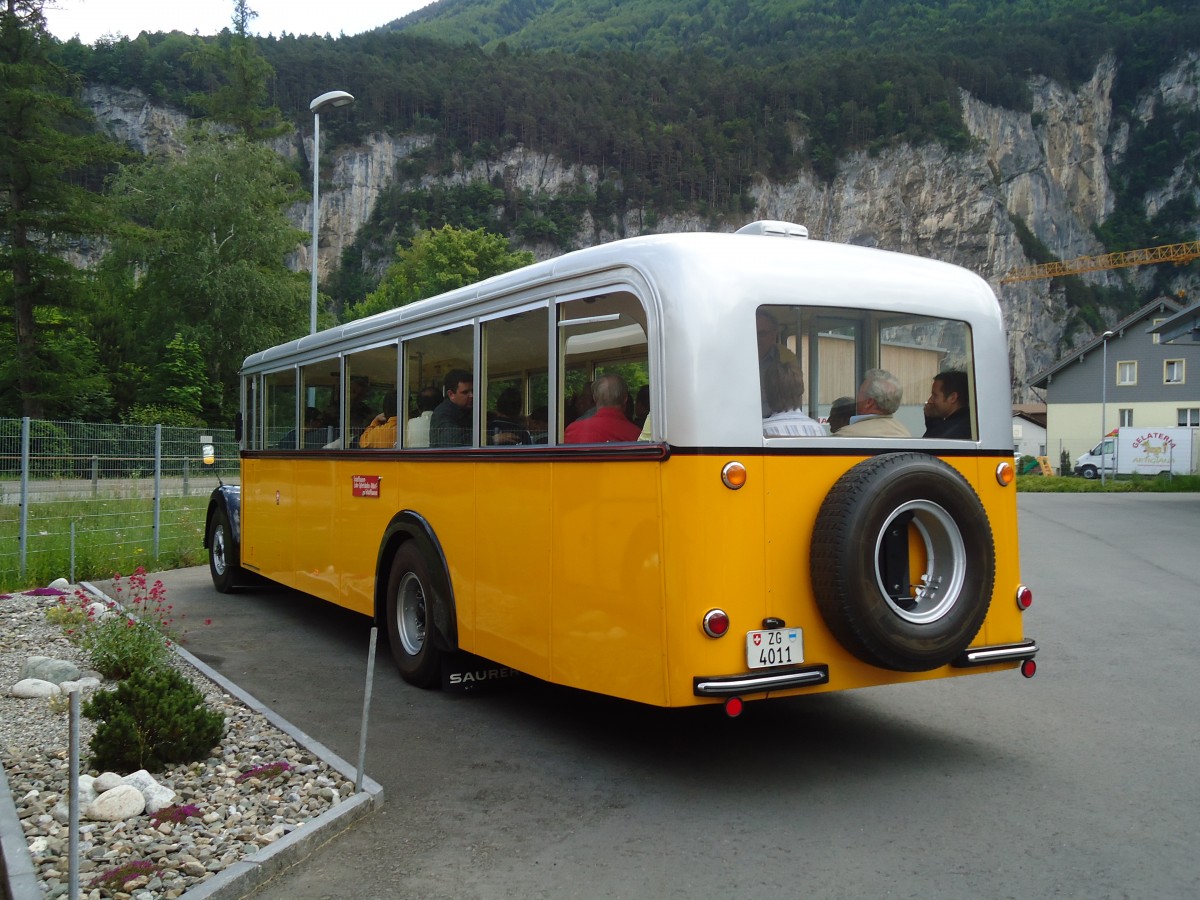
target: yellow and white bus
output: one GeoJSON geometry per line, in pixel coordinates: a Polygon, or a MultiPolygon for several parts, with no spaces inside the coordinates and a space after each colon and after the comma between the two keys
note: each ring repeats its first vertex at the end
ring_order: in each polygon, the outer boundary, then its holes
{"type": "Polygon", "coordinates": [[[205,536],[215,586],[228,592],[249,572],[370,616],[386,629],[397,666],[407,682],[433,687],[446,661],[464,653],[554,683],[663,707],[724,703],[731,716],[751,700],[1018,668],[1032,676],[1037,645],[1023,636],[1022,616],[1032,597],[1019,572],[1007,346],[997,299],[982,279],[956,266],[906,255],[809,239],[801,225],[758,221],[732,234],[696,233],[643,236],[585,249],[263,351],[244,360],[241,485],[214,491],[205,536]],[[936,377],[957,379],[958,434],[935,438],[924,407],[936,377]],[[837,416],[848,400],[857,419],[843,432],[837,416]]]}

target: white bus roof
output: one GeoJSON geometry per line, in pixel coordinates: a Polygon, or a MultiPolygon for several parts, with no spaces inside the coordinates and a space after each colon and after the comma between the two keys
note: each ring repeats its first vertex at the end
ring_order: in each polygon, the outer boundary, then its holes
{"type": "MultiPolygon", "coordinates": [[[[697,395],[729,412],[729,426],[686,427],[687,437],[671,426],[671,442],[737,445],[736,434],[745,434],[751,416],[758,425],[759,409],[750,409],[745,423],[727,406],[736,397],[758,397],[757,371],[748,357],[746,370],[753,370],[753,385],[730,383],[730,368],[710,364],[744,345],[749,353],[755,342],[754,310],[761,305],[791,305],[866,310],[954,319],[969,324],[974,338],[974,357],[978,379],[976,395],[983,446],[1008,446],[1012,435],[988,428],[988,411],[1008,429],[1010,416],[995,416],[996,406],[1007,410],[1010,399],[1007,350],[1000,308],[986,281],[961,267],[906,254],[809,239],[801,226],[770,222],[752,224],[738,233],[678,233],[631,238],[579,250],[422,301],[319,332],[246,357],[242,372],[249,374],[329,356],[405,334],[468,321],[516,305],[589,292],[632,290],[645,302],[650,323],[650,361],[663,360],[662,334],[669,334],[668,383],[684,378],[693,390],[670,395],[697,395]]],[[[681,409],[675,417],[681,426],[693,416],[681,409]]]]}

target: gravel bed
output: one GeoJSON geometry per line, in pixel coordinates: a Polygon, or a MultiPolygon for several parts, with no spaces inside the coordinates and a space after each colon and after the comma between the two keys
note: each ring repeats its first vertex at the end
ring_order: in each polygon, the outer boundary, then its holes
{"type": "MultiPolygon", "coordinates": [[[[79,874],[80,896],[94,900],[111,897],[145,900],[177,897],[327,811],[354,792],[353,783],[257,713],[229,695],[178,656],[172,663],[204,693],[208,705],[226,716],[225,736],[207,760],[152,774],[157,782],[177,792],[174,805],[196,805],[196,814],[181,822],[153,825],[149,813],[116,823],[88,821],[81,813],[79,874]],[[94,883],[97,878],[124,864],[149,862],[148,873],[128,882],[120,893],[94,883]],[[267,780],[237,778],[253,768],[285,761],[291,770],[267,780]]],[[[66,702],[13,698],[10,692],[27,657],[40,655],[68,660],[86,670],[87,659],[44,614],[59,598],[24,594],[0,595],[0,757],[44,896],[54,898],[68,894],[68,829],[63,811],[69,795],[69,719],[66,702]]],[[[88,763],[88,746],[96,724],[81,716],[81,774],[100,775],[88,763]]]]}

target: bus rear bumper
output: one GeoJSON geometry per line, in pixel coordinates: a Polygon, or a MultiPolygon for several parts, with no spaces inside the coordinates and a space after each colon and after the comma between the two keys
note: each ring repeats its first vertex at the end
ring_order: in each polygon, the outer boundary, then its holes
{"type": "Polygon", "coordinates": [[[957,668],[968,668],[1010,662],[1019,662],[1034,659],[1039,649],[1035,641],[1027,640],[1015,643],[968,648],[950,664],[957,668]]]}
{"type": "Polygon", "coordinates": [[[693,691],[696,696],[707,697],[725,697],[825,684],[829,681],[828,665],[818,664],[809,666],[729,676],[694,677],[693,682],[693,691]]]}

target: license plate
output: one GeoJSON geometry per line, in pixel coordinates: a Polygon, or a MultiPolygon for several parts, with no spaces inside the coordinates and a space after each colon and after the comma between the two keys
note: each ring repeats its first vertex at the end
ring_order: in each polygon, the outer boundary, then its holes
{"type": "Polygon", "coordinates": [[[801,628],[783,628],[746,632],[747,666],[752,669],[783,665],[803,663],[803,637],[801,628]]]}

